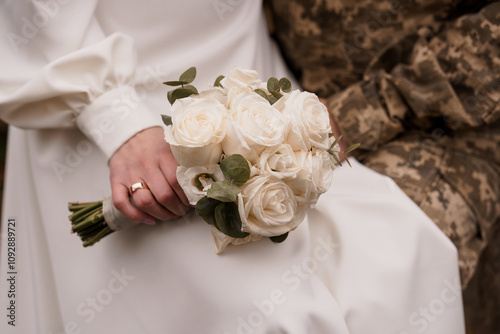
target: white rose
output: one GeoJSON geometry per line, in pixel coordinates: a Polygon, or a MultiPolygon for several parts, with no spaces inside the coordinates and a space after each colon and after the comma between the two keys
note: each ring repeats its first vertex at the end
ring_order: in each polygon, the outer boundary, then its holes
{"type": "Polygon", "coordinates": [[[214,164],[207,168],[200,166],[189,167],[179,166],[177,168],[176,174],[179,184],[182,188],[191,205],[195,205],[201,198],[207,195],[207,192],[210,188],[213,182],[226,180],[218,164],[214,164]]]}
{"type": "Polygon", "coordinates": [[[295,150],[310,149],[313,147],[328,149],[329,135],[332,131],[331,129],[329,115],[326,106],[320,102],[318,98],[315,94],[308,92],[301,92],[296,90],[291,92],[284,103],[283,114],[291,123],[290,130],[287,137],[287,141],[295,150]]]}
{"type": "Polygon", "coordinates": [[[258,73],[254,70],[243,69],[239,67],[234,66],[229,72],[221,81],[222,86],[227,89],[235,88],[236,87],[240,88],[244,88],[253,84],[254,84],[258,77],[258,73]]]}
{"type": "Polygon", "coordinates": [[[209,166],[219,162],[222,152],[222,148],[221,143],[226,134],[226,127],[227,109],[218,101],[214,99],[202,98],[192,98],[191,97],[176,100],[171,109],[172,115],[172,125],[168,126],[165,131],[165,139],[171,146],[172,153],[179,164],[186,167],[197,166],[209,166]]]}
{"type": "Polygon", "coordinates": [[[286,182],[292,190],[296,198],[298,205],[308,207],[312,204],[316,202],[318,196],[318,192],[316,187],[313,181],[313,175],[311,171],[312,161],[312,156],[309,151],[295,151],[296,159],[300,170],[295,179],[287,180],[286,182]]]}
{"type": "Polygon", "coordinates": [[[264,99],[256,93],[248,91],[237,96],[231,109],[229,117],[228,133],[222,144],[223,150],[226,155],[236,154],[240,154],[254,164],[261,152],[267,147],[271,147],[282,143],[287,129],[287,122],[281,113],[270,105],[268,101],[264,99]]]}
{"type": "Polygon", "coordinates": [[[296,151],[295,154],[297,162],[301,170],[295,179],[287,182],[293,191],[299,204],[302,205],[309,206],[316,203],[319,196],[329,189],[333,175],[333,171],[335,167],[334,161],[330,154],[324,150],[315,148],[311,151],[296,151]]]}
{"type": "Polygon", "coordinates": [[[203,91],[199,92],[199,94],[194,94],[190,96],[196,99],[201,99],[205,98],[210,99],[214,99],[220,102],[221,104],[226,105],[227,99],[223,88],[217,87],[211,87],[203,91]]]}
{"type": "Polygon", "coordinates": [[[254,242],[263,238],[259,235],[250,234],[246,237],[242,238],[234,238],[226,235],[220,231],[216,228],[212,226],[212,236],[214,244],[216,254],[221,254],[224,249],[230,244],[236,245],[240,245],[245,244],[250,242],[254,242]]]}
{"type": "Polygon", "coordinates": [[[281,98],[276,101],[273,105],[273,107],[282,113],[285,107],[286,101],[288,100],[289,94],[287,93],[282,93],[283,95],[281,98]]]}
{"type": "Polygon", "coordinates": [[[269,237],[281,235],[295,229],[300,222],[296,218],[296,214],[297,204],[292,190],[283,181],[274,179],[269,176],[254,176],[241,187],[241,192],[238,196],[238,208],[242,223],[242,231],[252,234],[260,235],[269,237]]]}
{"type": "Polygon", "coordinates": [[[281,144],[275,146],[266,148],[261,154],[258,160],[257,165],[261,171],[269,174],[278,179],[291,179],[296,177],[300,170],[296,160],[295,154],[291,146],[287,144],[281,144]]]}
{"type": "Polygon", "coordinates": [[[249,91],[253,90],[252,86],[256,83],[258,76],[257,71],[244,69],[235,66],[231,70],[221,81],[221,85],[223,86],[227,96],[227,103],[226,105],[229,109],[231,107],[234,99],[240,94],[245,91],[249,91]]]}
{"type": "Polygon", "coordinates": [[[335,162],[332,156],[324,150],[320,149],[314,149],[311,153],[312,157],[312,167],[313,181],[317,189],[319,194],[325,193],[330,187],[335,167],[335,162]]]}

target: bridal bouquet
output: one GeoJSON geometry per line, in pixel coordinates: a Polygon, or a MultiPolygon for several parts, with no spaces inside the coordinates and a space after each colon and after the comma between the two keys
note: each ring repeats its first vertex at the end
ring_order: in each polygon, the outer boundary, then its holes
{"type": "MultiPolygon", "coordinates": [[[[333,138],[327,110],[315,94],[291,89],[290,81],[285,78],[271,78],[265,82],[259,80],[257,72],[234,67],[226,77],[219,76],[209,88],[200,92],[191,84],[196,75],[196,68],[190,68],[180,76],[179,80],[165,82],[166,85],[179,87],[168,93],[168,99],[171,104],[171,116],[162,116],[166,125],[165,136],[178,163],[177,178],[187,197],[199,216],[212,226],[212,234],[217,255],[229,244],[242,244],[268,237],[275,242],[282,242],[303,220],[307,211],[330,186],[335,163],[340,164],[339,154],[345,154],[355,149],[358,143],[341,152],[337,143],[340,138],[333,138]]],[[[93,244],[106,235],[129,224],[114,207],[109,198],[102,203],[71,203],[73,231],[79,233],[85,246],[93,244]]]]}

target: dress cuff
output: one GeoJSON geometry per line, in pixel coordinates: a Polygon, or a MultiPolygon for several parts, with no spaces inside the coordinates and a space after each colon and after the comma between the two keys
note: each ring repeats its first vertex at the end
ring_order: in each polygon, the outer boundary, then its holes
{"type": "Polygon", "coordinates": [[[107,92],[97,98],[82,111],[77,117],[77,124],[81,131],[89,138],[104,152],[108,159],[113,155],[118,148],[135,134],[147,128],[155,126],[162,126],[161,118],[159,114],[155,114],[144,105],[140,100],[136,98],[138,96],[133,88],[128,86],[122,86],[107,92]]]}

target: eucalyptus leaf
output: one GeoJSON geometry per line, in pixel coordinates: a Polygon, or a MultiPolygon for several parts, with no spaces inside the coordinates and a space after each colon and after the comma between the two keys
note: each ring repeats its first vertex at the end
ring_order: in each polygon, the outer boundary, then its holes
{"type": "Polygon", "coordinates": [[[167,126],[169,126],[173,124],[172,121],[172,117],[167,115],[163,115],[163,114],[161,115],[163,123],[167,126]]]}
{"type": "Polygon", "coordinates": [[[194,94],[198,94],[198,91],[196,87],[192,85],[186,85],[181,88],[186,89],[193,91],[194,94]]]}
{"type": "Polygon", "coordinates": [[[291,91],[291,87],[292,87],[290,80],[284,77],[279,80],[279,84],[283,92],[287,93],[291,91]]]}
{"type": "Polygon", "coordinates": [[[275,97],[271,95],[271,96],[268,97],[268,100],[271,105],[272,105],[278,101],[279,100],[275,97]]]}
{"type": "Polygon", "coordinates": [[[216,223],[220,231],[229,236],[235,238],[243,238],[249,235],[249,233],[241,231],[242,225],[241,219],[239,214],[238,207],[235,203],[220,203],[215,210],[216,223]]]}
{"type": "Polygon", "coordinates": [[[287,239],[289,233],[287,232],[283,234],[282,235],[270,237],[271,241],[275,242],[276,243],[280,243],[287,239]]]}
{"type": "Polygon", "coordinates": [[[182,88],[178,88],[174,90],[173,89],[171,96],[172,101],[170,101],[172,105],[177,99],[178,99],[187,97],[191,95],[196,94],[196,92],[191,89],[182,88]]]}
{"type": "Polygon", "coordinates": [[[223,88],[222,83],[221,85],[221,80],[224,79],[224,75],[219,75],[216,79],[214,83],[214,87],[219,87],[223,88]]]}
{"type": "Polygon", "coordinates": [[[190,83],[186,81],[167,81],[162,83],[169,86],[179,86],[184,85],[190,83]]]}
{"type": "Polygon", "coordinates": [[[268,79],[267,84],[267,88],[269,92],[278,91],[279,91],[280,87],[280,85],[278,79],[274,77],[272,77],[268,79]]]}
{"type": "Polygon", "coordinates": [[[172,93],[173,95],[173,91],[169,91],[167,94],[167,98],[170,104],[172,105],[175,101],[173,98],[172,93]]]}
{"type": "Polygon", "coordinates": [[[248,162],[242,155],[238,154],[234,154],[227,157],[221,161],[220,166],[221,170],[223,174],[226,179],[231,181],[235,184],[240,186],[247,182],[250,177],[250,167],[248,162]]]}
{"type": "Polygon", "coordinates": [[[186,81],[184,82],[189,83],[193,82],[196,76],[196,67],[191,67],[183,73],[181,75],[179,78],[179,81],[186,81]]]}
{"type": "Polygon", "coordinates": [[[256,93],[262,97],[267,100],[268,96],[264,90],[260,89],[255,89],[255,93],[256,93]]]}
{"type": "Polygon", "coordinates": [[[209,198],[206,196],[202,198],[196,203],[195,209],[196,213],[205,220],[208,224],[212,225],[216,224],[215,215],[215,209],[221,202],[214,199],[209,198]]]}
{"type": "Polygon", "coordinates": [[[207,192],[207,197],[210,198],[215,199],[222,202],[235,202],[240,191],[240,190],[237,186],[226,180],[227,181],[218,181],[213,183],[210,188],[207,192]]]}
{"type": "Polygon", "coordinates": [[[283,94],[279,93],[281,92],[275,91],[271,91],[272,96],[276,98],[276,100],[279,100],[282,96],[283,98],[283,94]]]}

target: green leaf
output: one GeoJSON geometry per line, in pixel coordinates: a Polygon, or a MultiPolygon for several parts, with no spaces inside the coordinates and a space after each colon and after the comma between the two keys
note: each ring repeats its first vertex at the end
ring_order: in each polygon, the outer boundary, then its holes
{"type": "Polygon", "coordinates": [[[198,94],[198,91],[196,87],[192,85],[186,85],[182,88],[185,89],[187,89],[193,91],[194,94],[198,94]]]}
{"type": "Polygon", "coordinates": [[[290,80],[284,77],[279,80],[279,84],[283,92],[287,93],[291,91],[291,87],[292,87],[290,80]]]}
{"type": "Polygon", "coordinates": [[[351,152],[358,148],[361,144],[359,143],[355,143],[357,144],[354,144],[350,146],[346,149],[344,150],[344,154],[347,153],[351,152]]]}
{"type": "Polygon", "coordinates": [[[227,157],[221,161],[220,166],[224,176],[226,179],[231,181],[235,184],[240,186],[247,182],[250,177],[250,167],[248,162],[242,155],[238,154],[234,154],[227,157]]]}
{"type": "Polygon", "coordinates": [[[182,88],[178,88],[174,90],[173,90],[171,95],[171,99],[172,101],[169,100],[172,105],[177,99],[178,99],[187,97],[196,93],[195,91],[191,89],[182,88]]]}
{"type": "Polygon", "coordinates": [[[241,219],[239,214],[238,207],[235,203],[221,203],[216,207],[215,212],[216,222],[218,227],[220,231],[229,236],[235,238],[243,238],[249,235],[249,233],[241,231],[242,225],[241,219]]]}
{"type": "Polygon", "coordinates": [[[276,243],[280,243],[284,241],[288,236],[288,232],[285,232],[287,233],[277,236],[270,237],[271,241],[275,242],[276,243]]]}
{"type": "Polygon", "coordinates": [[[271,91],[272,96],[276,98],[276,100],[279,100],[282,96],[283,98],[283,94],[279,93],[281,92],[275,91],[271,91]]]}
{"type": "Polygon", "coordinates": [[[195,209],[196,213],[205,220],[208,224],[213,225],[216,223],[215,216],[215,209],[221,202],[214,199],[209,198],[206,196],[202,198],[196,203],[195,209]]]}
{"type": "Polygon", "coordinates": [[[184,85],[190,83],[186,81],[167,81],[162,83],[169,86],[179,86],[184,85]]]}
{"type": "Polygon", "coordinates": [[[215,199],[222,202],[235,202],[240,191],[240,190],[237,186],[226,180],[227,181],[218,181],[213,183],[210,188],[207,192],[207,197],[210,198],[215,199]]]}
{"type": "Polygon", "coordinates": [[[222,84],[220,83],[223,78],[224,80],[224,75],[219,75],[216,79],[214,83],[214,87],[219,87],[223,88],[222,84]]]}
{"type": "Polygon", "coordinates": [[[173,91],[169,91],[167,94],[167,98],[170,104],[172,105],[174,102],[172,94],[173,94],[173,91]]]}
{"type": "Polygon", "coordinates": [[[271,105],[272,105],[279,100],[275,97],[271,95],[272,96],[268,97],[268,100],[271,105]]]}
{"type": "Polygon", "coordinates": [[[186,81],[184,82],[189,83],[193,82],[196,76],[196,67],[191,67],[183,73],[181,75],[179,78],[179,81],[186,81]]]}
{"type": "Polygon", "coordinates": [[[172,117],[167,115],[163,115],[163,113],[161,116],[164,124],[167,126],[169,126],[173,124],[172,121],[172,117]]]}
{"type": "Polygon", "coordinates": [[[280,85],[278,79],[274,77],[272,77],[268,79],[267,84],[267,88],[269,92],[277,91],[280,89],[280,85]]]}
{"type": "Polygon", "coordinates": [[[267,100],[268,96],[264,90],[260,89],[255,89],[255,93],[256,93],[262,97],[267,100]]]}

